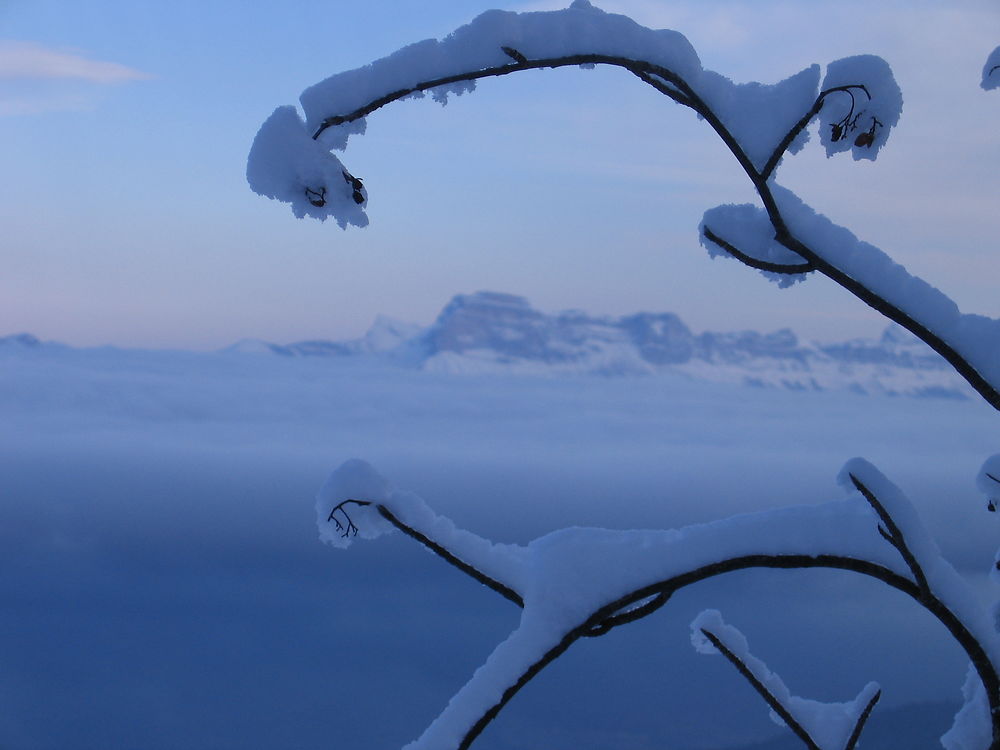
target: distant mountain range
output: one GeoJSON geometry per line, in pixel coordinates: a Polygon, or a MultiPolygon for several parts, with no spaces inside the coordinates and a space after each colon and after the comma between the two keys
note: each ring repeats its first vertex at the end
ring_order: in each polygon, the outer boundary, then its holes
{"type": "MultiPolygon", "coordinates": [[[[879,339],[856,339],[834,344],[804,343],[789,328],[767,333],[753,331],[693,333],[675,313],[639,313],[617,318],[592,316],[576,310],[549,314],[534,309],[524,297],[484,291],[452,298],[430,326],[424,327],[379,316],[364,337],[347,341],[311,340],[283,345],[249,338],[221,351],[228,354],[252,354],[291,357],[367,358],[394,366],[433,372],[482,374],[635,376],[674,373],[696,380],[802,391],[851,391],[862,394],[968,398],[972,391],[941,357],[901,327],[890,325],[879,339]]],[[[24,333],[0,338],[0,351],[73,349],[24,333]]]]}
{"type": "Polygon", "coordinates": [[[763,334],[755,331],[693,333],[675,313],[640,313],[618,318],[593,316],[575,310],[550,315],[534,309],[526,299],[514,295],[486,291],[454,297],[428,328],[380,317],[364,337],[350,341],[306,341],[283,345],[255,340],[243,340],[225,351],[263,353],[292,357],[340,357],[377,356],[396,365],[435,372],[497,374],[634,376],[670,372],[701,380],[805,391],[849,390],[862,394],[899,395],[966,398],[972,391],[938,354],[900,327],[891,325],[878,340],[857,339],[834,344],[803,343],[789,328],[763,334]]]}

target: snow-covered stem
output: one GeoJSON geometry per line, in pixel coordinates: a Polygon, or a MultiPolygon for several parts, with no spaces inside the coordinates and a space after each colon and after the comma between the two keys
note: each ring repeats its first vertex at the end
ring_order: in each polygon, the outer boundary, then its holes
{"type": "Polygon", "coordinates": [[[799,264],[779,264],[757,259],[741,251],[732,244],[719,236],[709,227],[705,225],[702,230],[706,239],[723,249],[731,256],[752,268],[766,272],[792,275],[806,273],[816,270],[815,266],[811,261],[799,264]]]}
{"type": "Polygon", "coordinates": [[[871,698],[862,712],[844,750],[854,750],[866,723],[881,696],[881,691],[879,690],[871,698]]]}
{"type": "MultiPolygon", "coordinates": [[[[794,734],[802,740],[810,750],[823,750],[809,733],[795,718],[791,712],[726,644],[713,632],[705,628],[699,628],[700,631],[722,655],[726,657],[737,670],[751,685],[794,734]]],[[[861,733],[871,713],[881,696],[881,691],[877,689],[865,706],[854,725],[843,750],[854,750],[861,733]]]]}
{"type": "MultiPolygon", "coordinates": [[[[331,116],[324,119],[312,137],[317,140],[328,128],[353,122],[362,118],[395,101],[436,88],[462,82],[467,82],[534,69],[603,64],[624,68],[672,99],[685,106],[691,106],[691,102],[683,95],[657,82],[653,75],[680,87],[681,77],[663,67],[644,61],[609,55],[587,54],[529,60],[515,50],[503,49],[510,56],[512,51],[523,58],[523,62],[514,62],[510,64],[465,72],[417,83],[412,86],[394,91],[371,101],[349,113],[331,116]]],[[[683,88],[690,90],[685,83],[683,88]]]]}
{"type": "Polygon", "coordinates": [[[377,504],[377,508],[380,515],[396,528],[429,549],[447,562],[520,607],[524,608],[524,602],[521,595],[508,586],[489,576],[416,529],[404,523],[383,504],[377,504]]]}
{"type": "Polygon", "coordinates": [[[907,564],[920,591],[929,597],[932,596],[925,574],[915,556],[909,548],[902,532],[889,513],[883,505],[867,486],[852,473],[848,475],[852,483],[873,508],[877,514],[883,525],[878,527],[878,531],[883,538],[896,549],[907,564]]]}
{"type": "Polygon", "coordinates": [[[726,646],[724,642],[712,632],[704,627],[699,630],[712,644],[737,670],[750,684],[796,736],[800,738],[810,750],[821,750],[806,730],[774,695],[756,676],[736,654],[726,646]]]}
{"type": "Polygon", "coordinates": [[[858,90],[865,94],[870,101],[871,96],[867,88],[861,84],[832,87],[820,93],[812,107],[803,116],[789,131],[775,149],[759,175],[766,180],[772,176],[780,161],[796,138],[804,131],[821,110],[827,97],[836,93],[847,93],[854,102],[853,90],[858,90]]]}

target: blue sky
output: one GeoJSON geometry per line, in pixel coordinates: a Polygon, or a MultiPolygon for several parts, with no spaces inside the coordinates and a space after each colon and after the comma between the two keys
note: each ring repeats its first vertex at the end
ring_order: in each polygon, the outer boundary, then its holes
{"type": "MultiPolygon", "coordinates": [[[[442,108],[428,101],[396,104],[369,119],[368,135],[352,142],[347,161],[370,189],[370,228],[343,232],[332,224],[296,220],[285,207],[251,194],[244,181],[245,156],[257,127],[276,106],[295,102],[302,89],[331,74],[367,63],[410,42],[447,33],[489,7],[522,10],[558,8],[563,2],[464,1],[283,3],[0,0],[0,136],[6,146],[0,192],[0,220],[4,229],[0,291],[0,335],[22,331],[75,344],[212,349],[246,336],[280,341],[358,336],[379,312],[428,323],[452,294],[491,289],[525,295],[542,309],[581,308],[595,313],[622,314],[642,309],[677,311],[695,330],[788,327],[825,340],[878,332],[879,318],[821,278],[782,292],[739,264],[709,260],[696,241],[701,212],[720,203],[751,200],[746,182],[702,123],[620,71],[548,71],[491,82],[442,108]]],[[[904,94],[904,119],[877,164],[825,159],[815,144],[785,164],[778,178],[814,206],[951,295],[965,311],[998,316],[995,203],[1000,146],[995,134],[1000,98],[978,88],[981,65],[1000,40],[1000,10],[995,2],[678,2],[612,0],[596,4],[654,27],[673,27],[688,35],[707,66],[739,80],[776,81],[808,65],[862,52],[882,54],[893,67],[904,94]]]]}

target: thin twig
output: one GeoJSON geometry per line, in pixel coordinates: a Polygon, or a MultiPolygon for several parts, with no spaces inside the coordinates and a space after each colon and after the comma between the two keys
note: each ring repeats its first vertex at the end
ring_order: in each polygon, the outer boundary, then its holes
{"type": "Polygon", "coordinates": [[[845,750],[854,750],[866,723],[874,707],[881,697],[881,690],[877,690],[866,706],[859,717],[844,749],[845,750]]]}
{"type": "Polygon", "coordinates": [[[867,88],[859,84],[834,87],[823,91],[819,95],[811,108],[788,132],[775,149],[760,173],[761,177],[765,180],[770,178],[784,154],[791,144],[821,110],[825,102],[826,97],[833,93],[842,92],[848,93],[853,98],[852,89],[861,89],[870,100],[871,96],[867,88]]]}
{"type": "Polygon", "coordinates": [[[487,575],[470,564],[462,560],[445,548],[418,531],[399,520],[386,506],[379,504],[377,508],[380,514],[395,527],[423,545],[449,563],[487,587],[495,591],[518,606],[524,608],[524,602],[522,596],[506,585],[487,575]]]}
{"type": "Polygon", "coordinates": [[[755,269],[780,274],[786,274],[790,275],[807,273],[816,270],[814,264],[808,261],[801,264],[781,264],[760,260],[740,251],[734,246],[714,233],[709,227],[705,226],[703,230],[705,238],[717,245],[739,261],[755,269]]]}
{"type": "Polygon", "coordinates": [[[756,676],[737,655],[733,652],[713,633],[701,627],[701,632],[734,666],[739,672],[764,699],[775,713],[780,717],[793,733],[801,739],[810,750],[822,750],[816,743],[808,732],[795,718],[790,712],[756,676]]]}
{"type": "Polygon", "coordinates": [[[371,501],[366,501],[351,499],[347,499],[336,505],[331,511],[328,517],[327,522],[333,521],[336,525],[337,531],[343,531],[342,537],[346,538],[352,535],[356,536],[359,530],[343,506],[350,504],[354,504],[360,507],[371,505],[371,501]],[[339,511],[347,523],[346,527],[335,515],[339,511]]]}
{"type": "Polygon", "coordinates": [[[877,498],[854,474],[850,474],[850,479],[854,485],[876,512],[885,528],[879,528],[880,534],[900,553],[911,572],[918,587],[926,596],[930,596],[931,592],[925,575],[919,563],[907,545],[903,534],[889,513],[877,498]]]}

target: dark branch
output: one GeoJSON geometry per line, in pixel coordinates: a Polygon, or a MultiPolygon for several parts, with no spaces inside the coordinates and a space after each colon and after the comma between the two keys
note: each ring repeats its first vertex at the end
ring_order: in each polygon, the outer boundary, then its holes
{"type": "Polygon", "coordinates": [[[763,182],[755,180],[755,185],[776,230],[776,241],[813,263],[817,271],[850,292],[867,305],[912,333],[945,359],[989,405],[1000,411],[1000,390],[984,378],[968,361],[943,339],[902,310],[820,256],[799,240],[789,231],[767,185],[763,182]]]}
{"type": "Polygon", "coordinates": [[[864,92],[870,101],[871,96],[866,87],[859,84],[835,87],[821,92],[810,109],[787,133],[771,155],[761,173],[761,177],[765,180],[770,178],[784,154],[791,144],[821,110],[828,95],[840,92],[848,93],[852,99],[852,113],[854,97],[851,89],[858,89],[864,92]]]}
{"type": "Polygon", "coordinates": [[[1000,69],[1000,65],[997,65],[992,67],[987,75],[987,76],[991,76],[996,70],[1000,69]]]}
{"type": "Polygon", "coordinates": [[[737,670],[765,700],[773,711],[780,717],[793,733],[801,739],[810,750],[822,750],[789,711],[753,673],[739,657],[734,653],[711,631],[701,628],[701,632],[734,666],[737,670]]]}
{"type": "Polygon", "coordinates": [[[647,601],[637,606],[626,609],[609,617],[585,633],[585,637],[597,637],[605,634],[614,628],[640,619],[656,611],[666,604],[670,596],[670,592],[663,592],[655,595],[647,601]]]}
{"type": "Polygon", "coordinates": [[[667,82],[665,82],[644,71],[631,70],[638,78],[654,88],[661,93],[667,96],[683,106],[692,107],[692,103],[690,99],[685,96],[667,82]]]}
{"type": "Polygon", "coordinates": [[[1000,484],[1000,479],[999,479],[990,473],[985,471],[985,475],[992,480],[997,483],[1000,484]]]}
{"type": "Polygon", "coordinates": [[[758,270],[781,274],[787,274],[791,275],[811,272],[815,270],[815,266],[810,262],[799,264],[779,264],[760,260],[744,253],[731,244],[714,233],[709,227],[705,226],[703,230],[705,238],[712,242],[743,263],[758,270]]]}
{"type": "Polygon", "coordinates": [[[885,528],[879,527],[879,533],[900,553],[911,572],[918,587],[926,596],[931,597],[931,592],[923,570],[907,545],[902,532],[886,509],[876,497],[854,474],[849,474],[851,481],[878,515],[885,528]]]}
{"type": "Polygon", "coordinates": [[[868,703],[862,712],[857,721],[853,731],[844,749],[845,750],[854,750],[860,737],[860,735],[871,713],[881,696],[881,690],[877,690],[868,703]]]}
{"type": "Polygon", "coordinates": [[[387,508],[381,504],[377,506],[380,514],[390,523],[405,534],[416,540],[446,561],[472,577],[482,584],[495,591],[518,606],[523,608],[524,604],[523,599],[516,591],[489,576],[462,560],[440,545],[433,541],[423,534],[402,522],[387,508]]]}
{"type": "Polygon", "coordinates": [[[347,114],[334,116],[324,119],[312,137],[316,139],[328,128],[358,120],[395,101],[410,95],[450,84],[506,75],[524,70],[584,65],[605,64],[625,68],[679,103],[692,106],[691,102],[686,98],[690,89],[678,75],[667,69],[649,62],[616,56],[593,54],[574,55],[563,57],[529,60],[514,48],[502,47],[503,51],[515,61],[514,63],[456,74],[418,83],[411,87],[397,90],[378,98],[347,114]],[[675,86],[681,93],[667,88],[648,78],[654,75],[675,86]]]}

